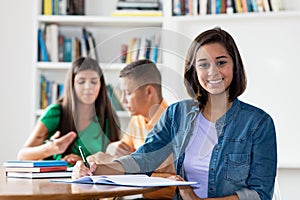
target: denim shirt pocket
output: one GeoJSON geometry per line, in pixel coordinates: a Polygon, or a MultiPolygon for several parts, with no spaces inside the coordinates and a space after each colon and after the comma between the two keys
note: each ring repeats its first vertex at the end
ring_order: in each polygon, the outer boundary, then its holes
{"type": "Polygon", "coordinates": [[[248,154],[228,154],[225,158],[225,179],[231,182],[236,183],[240,183],[245,182],[249,174],[250,166],[250,155],[248,154]]]}

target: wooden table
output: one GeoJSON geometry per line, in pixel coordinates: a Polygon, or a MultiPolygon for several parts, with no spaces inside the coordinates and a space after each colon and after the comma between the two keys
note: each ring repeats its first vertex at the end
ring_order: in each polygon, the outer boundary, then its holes
{"type": "Polygon", "coordinates": [[[85,184],[73,184],[57,182],[50,182],[51,179],[31,179],[11,178],[7,178],[3,170],[4,169],[0,169],[0,200],[40,200],[44,199],[51,200],[66,200],[70,199],[74,200],[81,199],[87,200],[88,199],[95,199],[113,197],[140,194],[157,190],[160,188],[152,188],[130,187],[101,185],[85,184]]]}

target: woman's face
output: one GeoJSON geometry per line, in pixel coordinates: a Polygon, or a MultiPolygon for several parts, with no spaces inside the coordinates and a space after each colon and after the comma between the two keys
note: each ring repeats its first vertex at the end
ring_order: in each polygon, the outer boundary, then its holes
{"type": "Polygon", "coordinates": [[[232,81],[233,77],[233,61],[231,57],[226,50],[221,44],[217,43],[211,43],[202,46],[196,53],[196,69],[198,80],[200,84],[209,94],[214,95],[222,94],[227,91],[232,81]]]}
{"type": "Polygon", "coordinates": [[[79,71],[76,75],[74,81],[74,87],[77,98],[78,101],[83,104],[93,104],[95,101],[99,93],[99,91],[101,87],[100,78],[97,72],[93,70],[86,70],[82,71],[79,71]]]}

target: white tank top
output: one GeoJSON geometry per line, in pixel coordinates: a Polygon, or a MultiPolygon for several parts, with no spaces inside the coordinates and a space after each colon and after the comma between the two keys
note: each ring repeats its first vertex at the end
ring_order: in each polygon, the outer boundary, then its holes
{"type": "Polygon", "coordinates": [[[187,180],[188,181],[196,181],[199,183],[199,187],[195,188],[194,191],[198,197],[203,198],[207,198],[208,188],[208,173],[210,160],[213,147],[217,144],[218,139],[215,124],[205,119],[201,112],[200,112],[197,118],[196,125],[193,130],[193,134],[190,139],[189,143],[185,151],[184,168],[187,180]]]}

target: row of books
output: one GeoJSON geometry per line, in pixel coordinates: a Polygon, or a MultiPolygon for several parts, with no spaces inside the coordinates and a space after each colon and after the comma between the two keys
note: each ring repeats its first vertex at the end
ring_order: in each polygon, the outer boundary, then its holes
{"type": "Polygon", "coordinates": [[[98,56],[97,51],[95,38],[94,38],[93,34],[84,28],[82,28],[82,35],[80,38],[76,37],[66,37],[59,32],[59,26],[56,24],[49,24],[45,26],[44,30],[41,28],[38,29],[38,60],[45,62],[51,61],[52,62],[71,62],[75,60],[79,57],[88,55],[92,58],[98,60],[98,56]]]}
{"type": "Polygon", "coordinates": [[[85,13],[85,0],[42,0],[42,12],[40,12],[44,15],[84,15],[85,13]]]}
{"type": "Polygon", "coordinates": [[[129,44],[123,44],[121,48],[121,61],[126,63],[130,63],[141,59],[147,59],[151,60],[156,63],[159,62],[161,58],[160,53],[161,53],[159,48],[160,44],[160,35],[158,34],[154,34],[151,38],[143,37],[134,37],[130,39],[129,44]]]}
{"type": "Polygon", "coordinates": [[[45,76],[41,74],[40,79],[40,108],[43,109],[44,109],[51,104],[56,102],[57,99],[61,96],[62,96],[64,88],[64,84],[53,81],[47,80],[45,76]]]}
{"type": "Polygon", "coordinates": [[[283,10],[283,5],[282,0],[172,0],[172,16],[185,15],[196,15],[219,14],[243,13],[253,12],[263,12],[278,11],[283,10]]]}
{"type": "Polygon", "coordinates": [[[50,178],[67,177],[71,177],[72,171],[69,167],[68,169],[68,164],[66,161],[56,160],[48,160],[28,161],[13,160],[11,161],[7,161],[3,163],[4,170],[6,174],[7,177],[18,178],[50,178]]]}

